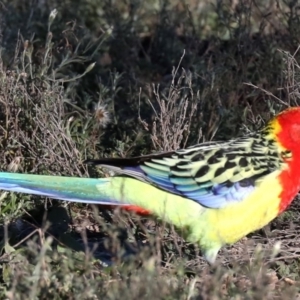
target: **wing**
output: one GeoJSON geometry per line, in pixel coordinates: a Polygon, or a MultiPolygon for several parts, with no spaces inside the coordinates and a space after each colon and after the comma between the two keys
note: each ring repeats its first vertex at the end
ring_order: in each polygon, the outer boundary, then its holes
{"type": "Polygon", "coordinates": [[[176,151],[133,158],[125,159],[118,158],[112,159],[88,160],[87,163],[92,164],[99,165],[124,175],[134,177],[139,180],[147,182],[167,191],[187,198],[196,201],[202,205],[209,208],[221,208],[232,202],[241,201],[254,191],[264,177],[281,167],[284,163],[276,146],[272,141],[258,134],[241,138],[225,143],[213,143],[197,145],[189,148],[176,151]]]}

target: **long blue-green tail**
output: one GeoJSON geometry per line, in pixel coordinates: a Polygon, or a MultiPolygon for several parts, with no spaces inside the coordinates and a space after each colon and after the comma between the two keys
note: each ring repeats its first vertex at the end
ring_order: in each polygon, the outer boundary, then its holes
{"type": "Polygon", "coordinates": [[[110,179],[77,178],[75,177],[50,176],[14,173],[0,172],[0,190],[4,190],[50,197],[50,198],[75,202],[95,204],[108,204],[112,205],[121,204],[108,197],[106,197],[100,193],[98,188],[101,187],[105,189],[105,185],[109,185],[110,179]]]}
{"type": "MultiPolygon", "coordinates": [[[[0,172],[0,190],[4,190],[50,197],[54,199],[93,204],[113,205],[140,208],[144,211],[147,211],[179,227],[184,227],[190,225],[191,220],[198,219],[205,209],[205,208],[195,201],[188,200],[184,197],[177,195],[156,187],[146,182],[127,176],[116,176],[98,179],[88,178],[37,175],[0,172]]],[[[140,214],[140,209],[132,209],[140,214]]]]}

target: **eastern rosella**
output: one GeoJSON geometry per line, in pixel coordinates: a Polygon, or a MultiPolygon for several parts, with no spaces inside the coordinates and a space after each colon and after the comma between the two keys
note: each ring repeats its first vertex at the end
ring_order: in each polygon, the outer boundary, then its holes
{"type": "Polygon", "coordinates": [[[88,163],[98,165],[114,171],[119,174],[109,178],[94,179],[9,173],[0,173],[0,189],[17,192],[41,195],[57,199],[83,203],[104,204],[139,208],[144,209],[178,227],[186,230],[186,239],[199,245],[206,259],[213,264],[219,250],[224,244],[232,244],[251,232],[264,226],[286,209],[300,190],[300,107],[285,110],[270,121],[264,129],[246,136],[225,142],[210,142],[175,151],[127,159],[109,159],[89,160],[88,163]]]}

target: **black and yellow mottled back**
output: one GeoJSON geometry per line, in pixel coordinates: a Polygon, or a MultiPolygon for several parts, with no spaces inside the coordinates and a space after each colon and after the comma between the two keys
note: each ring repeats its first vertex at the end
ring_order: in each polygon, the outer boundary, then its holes
{"type": "Polygon", "coordinates": [[[281,168],[284,163],[283,157],[288,157],[290,152],[283,150],[281,151],[270,133],[270,128],[266,126],[265,130],[227,142],[210,142],[171,152],[126,159],[110,159],[90,160],[86,162],[90,163],[100,165],[127,176],[131,176],[154,185],[169,192],[180,195],[199,202],[201,205],[212,208],[218,208],[223,207],[229,202],[236,201],[240,201],[256,187],[263,178],[277,169],[281,168]]]}

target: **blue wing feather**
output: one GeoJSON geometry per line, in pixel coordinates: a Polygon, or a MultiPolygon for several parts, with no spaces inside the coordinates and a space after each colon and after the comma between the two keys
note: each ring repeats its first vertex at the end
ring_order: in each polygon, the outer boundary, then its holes
{"type": "Polygon", "coordinates": [[[189,178],[183,177],[172,177],[168,172],[152,168],[148,166],[140,166],[136,167],[124,168],[123,171],[135,172],[135,176],[143,178],[155,185],[172,193],[178,194],[193,200],[206,207],[211,208],[220,208],[225,206],[232,202],[241,201],[247,197],[255,188],[254,184],[252,185],[241,186],[239,182],[230,185],[224,184],[215,184],[210,181],[199,184],[195,182],[194,178],[190,177],[189,178]]]}

